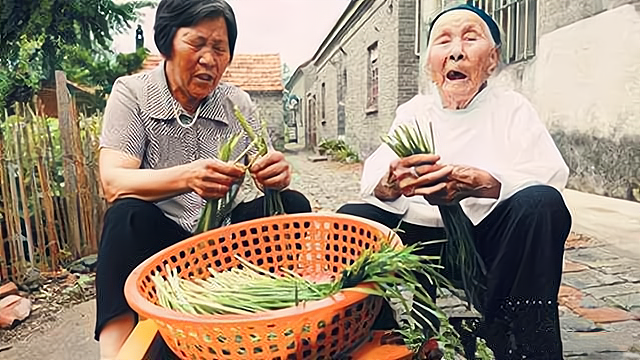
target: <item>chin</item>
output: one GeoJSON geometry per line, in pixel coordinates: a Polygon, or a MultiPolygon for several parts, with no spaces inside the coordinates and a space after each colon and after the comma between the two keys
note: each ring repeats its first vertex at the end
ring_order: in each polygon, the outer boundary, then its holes
{"type": "Polygon", "coordinates": [[[215,86],[211,87],[205,88],[200,88],[194,89],[190,92],[194,98],[202,99],[206,97],[210,94],[215,90],[215,86]]]}
{"type": "Polygon", "coordinates": [[[459,81],[461,80],[455,81],[444,80],[443,84],[443,88],[458,92],[471,92],[475,93],[481,88],[482,82],[479,83],[470,79],[465,80],[459,81]]]}
{"type": "Polygon", "coordinates": [[[476,91],[471,87],[467,86],[443,86],[441,90],[443,93],[451,97],[456,97],[467,96],[475,94],[476,91]]]}

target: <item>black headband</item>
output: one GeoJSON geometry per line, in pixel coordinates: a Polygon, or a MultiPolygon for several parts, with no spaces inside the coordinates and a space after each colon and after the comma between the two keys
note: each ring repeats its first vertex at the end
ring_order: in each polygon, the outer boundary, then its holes
{"type": "Polygon", "coordinates": [[[443,11],[436,16],[431,23],[427,39],[430,39],[431,31],[434,25],[439,18],[443,15],[451,11],[456,10],[467,10],[472,12],[479,16],[487,25],[489,29],[496,46],[501,46],[501,41],[500,32],[497,23],[484,11],[474,6],[466,4],[462,4],[443,11]]]}

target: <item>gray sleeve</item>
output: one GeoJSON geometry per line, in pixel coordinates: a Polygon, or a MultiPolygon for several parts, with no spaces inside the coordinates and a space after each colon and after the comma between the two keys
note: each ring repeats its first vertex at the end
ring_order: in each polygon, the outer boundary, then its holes
{"type": "Polygon", "coordinates": [[[106,105],[103,121],[100,142],[100,148],[107,148],[121,151],[142,160],[145,152],[146,142],[146,134],[142,120],[140,116],[140,110],[139,101],[135,89],[135,81],[139,79],[127,78],[119,78],[115,82],[106,105]]]}

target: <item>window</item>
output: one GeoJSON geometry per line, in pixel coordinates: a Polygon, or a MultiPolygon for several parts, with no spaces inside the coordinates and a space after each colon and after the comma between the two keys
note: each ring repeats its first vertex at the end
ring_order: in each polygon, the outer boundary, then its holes
{"type": "Polygon", "coordinates": [[[321,85],[321,118],[324,120],[326,117],[326,92],[326,86],[324,82],[321,85]]]}
{"type": "Polygon", "coordinates": [[[309,97],[308,104],[308,111],[310,126],[314,127],[315,129],[316,119],[316,95],[312,95],[309,97]]]}
{"type": "Polygon", "coordinates": [[[348,81],[347,72],[347,68],[343,69],[342,78],[342,84],[343,92],[347,93],[346,92],[348,81]]]}
{"type": "Polygon", "coordinates": [[[307,145],[313,148],[317,145],[317,136],[316,113],[316,98],[315,94],[308,94],[307,96],[308,100],[307,105],[307,124],[306,135],[307,145]]]}
{"type": "Polygon", "coordinates": [[[503,30],[503,51],[506,63],[513,63],[529,59],[535,56],[536,46],[537,18],[537,0],[470,0],[469,3],[483,9],[490,14],[503,30]]]}
{"type": "Polygon", "coordinates": [[[345,104],[345,100],[347,88],[347,71],[345,67],[342,72],[338,72],[337,77],[338,82],[337,97],[338,108],[337,109],[337,132],[338,136],[346,135],[346,121],[345,104]]]}
{"type": "MultiPolygon", "coordinates": [[[[494,0],[474,0],[472,1],[467,1],[468,4],[475,6],[482,9],[489,14],[493,16],[493,10],[494,0]]],[[[502,0],[498,0],[494,2],[499,2],[502,0]]]]}
{"type": "Polygon", "coordinates": [[[368,48],[368,72],[367,81],[367,111],[370,112],[377,111],[378,107],[379,83],[379,72],[378,49],[378,43],[376,42],[368,48]]]}

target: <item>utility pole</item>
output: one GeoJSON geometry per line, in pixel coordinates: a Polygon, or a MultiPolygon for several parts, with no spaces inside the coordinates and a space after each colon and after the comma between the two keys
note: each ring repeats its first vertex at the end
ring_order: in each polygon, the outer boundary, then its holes
{"type": "Polygon", "coordinates": [[[138,24],[136,31],[136,50],[137,50],[144,47],[144,37],[143,30],[140,24],[138,24]]]}

